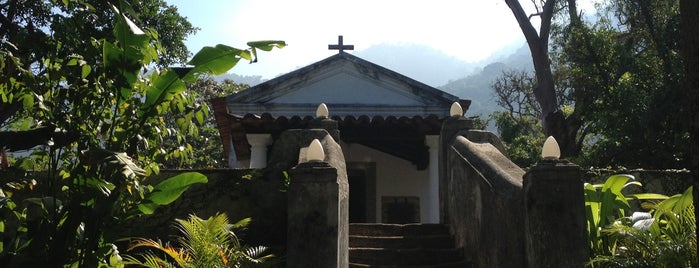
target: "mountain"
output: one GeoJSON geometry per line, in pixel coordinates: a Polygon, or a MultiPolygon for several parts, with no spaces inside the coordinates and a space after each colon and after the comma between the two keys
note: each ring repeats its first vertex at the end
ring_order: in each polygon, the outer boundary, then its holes
{"type": "Polygon", "coordinates": [[[494,80],[500,76],[504,71],[513,70],[523,70],[533,72],[533,65],[531,59],[531,55],[526,44],[525,44],[509,54],[497,54],[485,60],[487,64],[482,68],[463,78],[452,81],[438,88],[444,91],[457,96],[463,99],[470,99],[472,102],[466,116],[472,116],[479,115],[482,117],[486,117],[491,113],[500,109],[497,105],[490,87],[494,80]]]}
{"type": "Polygon", "coordinates": [[[266,81],[268,79],[265,79],[261,76],[257,75],[253,76],[244,76],[233,73],[227,73],[213,77],[213,79],[219,82],[221,82],[227,79],[230,80],[237,82],[235,83],[250,85],[248,86],[253,86],[261,83],[266,81]]]}
{"type": "Polygon", "coordinates": [[[436,87],[444,84],[451,80],[461,78],[476,70],[479,65],[478,63],[469,63],[448,55],[436,49],[424,45],[412,44],[378,44],[363,50],[352,53],[359,57],[394,71],[431,86],[436,87]]]}

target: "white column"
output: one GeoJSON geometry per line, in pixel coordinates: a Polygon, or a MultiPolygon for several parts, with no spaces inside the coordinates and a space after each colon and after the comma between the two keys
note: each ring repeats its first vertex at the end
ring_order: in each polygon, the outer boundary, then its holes
{"type": "Polygon", "coordinates": [[[438,161],[439,155],[439,135],[426,135],[425,138],[426,144],[429,148],[429,180],[427,192],[428,204],[427,210],[428,210],[427,218],[422,222],[427,223],[439,223],[440,218],[439,203],[439,165],[438,161]]]}
{"type": "Polygon", "coordinates": [[[265,168],[267,163],[267,149],[272,141],[271,134],[246,134],[248,142],[251,146],[251,151],[250,168],[258,169],[265,168]]]}

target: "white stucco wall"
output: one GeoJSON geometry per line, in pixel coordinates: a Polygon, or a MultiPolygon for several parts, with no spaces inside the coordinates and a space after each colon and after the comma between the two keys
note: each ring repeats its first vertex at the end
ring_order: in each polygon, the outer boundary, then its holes
{"type": "Polygon", "coordinates": [[[420,221],[424,223],[429,216],[428,206],[429,207],[428,197],[429,181],[429,168],[421,171],[417,170],[416,166],[407,161],[373,149],[359,144],[348,144],[341,142],[342,148],[346,162],[376,162],[376,216],[377,222],[382,222],[382,211],[381,202],[382,196],[415,196],[419,197],[420,203],[420,221]]]}

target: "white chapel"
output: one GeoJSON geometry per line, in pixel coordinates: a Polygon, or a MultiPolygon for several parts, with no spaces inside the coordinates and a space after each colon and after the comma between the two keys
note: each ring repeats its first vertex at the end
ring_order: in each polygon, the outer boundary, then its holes
{"type": "Polygon", "coordinates": [[[328,46],[339,50],[337,54],[232,95],[214,101],[215,114],[226,153],[231,168],[263,168],[267,166],[268,148],[283,130],[301,128],[316,117],[316,109],[323,102],[329,110],[329,118],[338,122],[340,143],[345,158],[350,189],[349,203],[349,222],[386,223],[439,223],[439,215],[438,144],[442,121],[450,115],[450,107],[456,101],[466,110],[471,102],[457,97],[355,56],[343,51],[352,48],[342,44],[340,38],[340,44],[328,46]]]}

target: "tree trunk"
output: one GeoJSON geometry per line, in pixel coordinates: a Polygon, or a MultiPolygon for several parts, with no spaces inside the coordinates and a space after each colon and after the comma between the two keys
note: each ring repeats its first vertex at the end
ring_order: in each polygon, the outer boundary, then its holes
{"type": "MultiPolygon", "coordinates": [[[[699,17],[699,1],[695,0],[680,0],[681,31],[682,47],[682,51],[685,69],[685,78],[686,84],[684,88],[687,97],[684,104],[688,113],[690,140],[689,169],[690,169],[694,184],[693,202],[695,208],[699,208],[699,48],[699,17]]],[[[699,209],[695,209],[695,213],[696,225],[699,226],[699,209]]],[[[699,257],[699,247],[697,251],[699,257]]]]}
{"type": "MultiPolygon", "coordinates": [[[[527,15],[520,4],[517,0],[505,0],[512,11],[524,35],[531,53],[535,71],[536,81],[534,92],[536,98],[542,109],[542,120],[546,120],[549,114],[555,112],[558,108],[555,92],[555,86],[550,66],[550,61],[548,55],[548,49],[549,31],[553,12],[554,0],[547,0],[540,15],[541,19],[541,24],[539,34],[532,25],[527,15]]],[[[544,126],[544,132],[548,134],[548,130],[544,126]]]]}
{"type": "MultiPolygon", "coordinates": [[[[581,124],[575,118],[567,118],[560,110],[556,99],[555,82],[553,78],[548,51],[549,33],[556,0],[546,0],[541,13],[537,14],[541,19],[541,25],[538,33],[532,25],[527,14],[524,11],[518,0],[505,0],[515,17],[524,35],[531,53],[535,72],[536,82],[534,90],[535,97],[541,108],[542,114],[543,130],[546,135],[554,137],[560,145],[562,157],[577,156],[580,151],[580,144],[578,143],[577,134],[581,124]]],[[[568,1],[573,3],[570,12],[577,13],[573,0],[568,1]]]]}

